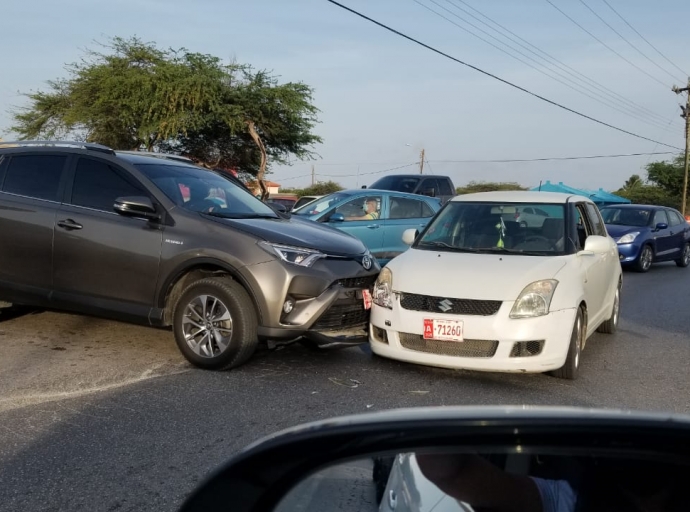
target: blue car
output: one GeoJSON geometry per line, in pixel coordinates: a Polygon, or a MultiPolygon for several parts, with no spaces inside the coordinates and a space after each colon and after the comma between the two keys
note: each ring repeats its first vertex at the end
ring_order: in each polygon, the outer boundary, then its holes
{"type": "Polygon", "coordinates": [[[440,199],[412,194],[380,190],[364,189],[356,189],[337,192],[323,197],[297,210],[293,211],[293,215],[324,223],[353,235],[363,241],[382,266],[404,251],[409,247],[402,241],[402,233],[411,227],[421,231],[441,207],[440,199]]]}
{"type": "Polygon", "coordinates": [[[653,263],[664,261],[675,261],[679,267],[687,267],[690,263],[690,225],[676,209],[658,206],[638,205],[619,205],[600,208],[608,233],[617,241],[620,261],[623,266],[629,266],[640,272],[647,272],[653,263]]]}

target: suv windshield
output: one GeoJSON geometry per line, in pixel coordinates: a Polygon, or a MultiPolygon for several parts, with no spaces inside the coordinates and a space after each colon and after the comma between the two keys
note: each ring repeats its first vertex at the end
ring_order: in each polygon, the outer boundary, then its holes
{"type": "Polygon", "coordinates": [[[388,190],[402,192],[412,193],[415,189],[421,178],[412,177],[388,176],[380,179],[375,182],[368,188],[373,189],[388,190]]]}
{"type": "Polygon", "coordinates": [[[649,224],[651,216],[651,211],[647,209],[621,208],[614,208],[609,207],[601,209],[601,214],[605,223],[611,225],[618,225],[636,227],[643,227],[649,224]]]}
{"type": "Polygon", "coordinates": [[[144,174],[177,205],[190,211],[210,214],[215,216],[231,218],[253,218],[257,217],[278,218],[277,214],[268,206],[229,180],[218,174],[207,170],[190,166],[155,162],[150,164],[134,163],[135,167],[144,174]]]}
{"type": "Polygon", "coordinates": [[[525,255],[555,255],[564,253],[565,231],[564,204],[534,204],[451,202],[442,211],[432,222],[413,246],[418,249],[458,252],[506,252],[525,255]],[[548,211],[549,216],[544,218],[542,224],[530,226],[516,220],[524,209],[532,207],[548,211]]]}

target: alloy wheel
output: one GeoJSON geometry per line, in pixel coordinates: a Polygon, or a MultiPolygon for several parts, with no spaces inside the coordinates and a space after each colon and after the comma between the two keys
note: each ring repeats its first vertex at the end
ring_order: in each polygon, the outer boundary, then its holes
{"type": "Polygon", "coordinates": [[[233,331],[233,322],[232,317],[226,305],[217,297],[210,295],[199,295],[191,300],[186,307],[182,321],[182,325],[185,341],[195,354],[208,358],[215,357],[223,353],[229,346],[233,331]]]}

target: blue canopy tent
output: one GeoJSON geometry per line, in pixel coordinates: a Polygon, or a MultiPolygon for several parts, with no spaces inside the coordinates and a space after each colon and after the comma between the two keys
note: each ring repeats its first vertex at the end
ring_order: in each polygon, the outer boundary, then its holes
{"type": "Polygon", "coordinates": [[[566,185],[562,182],[554,184],[547,180],[546,182],[537,187],[530,189],[533,191],[556,192],[579,195],[590,198],[598,207],[601,207],[612,204],[617,204],[630,203],[630,200],[607,192],[600,188],[596,191],[594,191],[579,189],[566,185]]]}

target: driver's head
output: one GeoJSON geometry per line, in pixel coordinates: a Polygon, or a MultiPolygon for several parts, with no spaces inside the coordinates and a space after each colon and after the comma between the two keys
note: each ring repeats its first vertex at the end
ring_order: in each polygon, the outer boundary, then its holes
{"type": "Polygon", "coordinates": [[[376,211],[377,210],[378,202],[376,198],[367,198],[365,204],[365,208],[367,213],[372,213],[376,211]]]}

